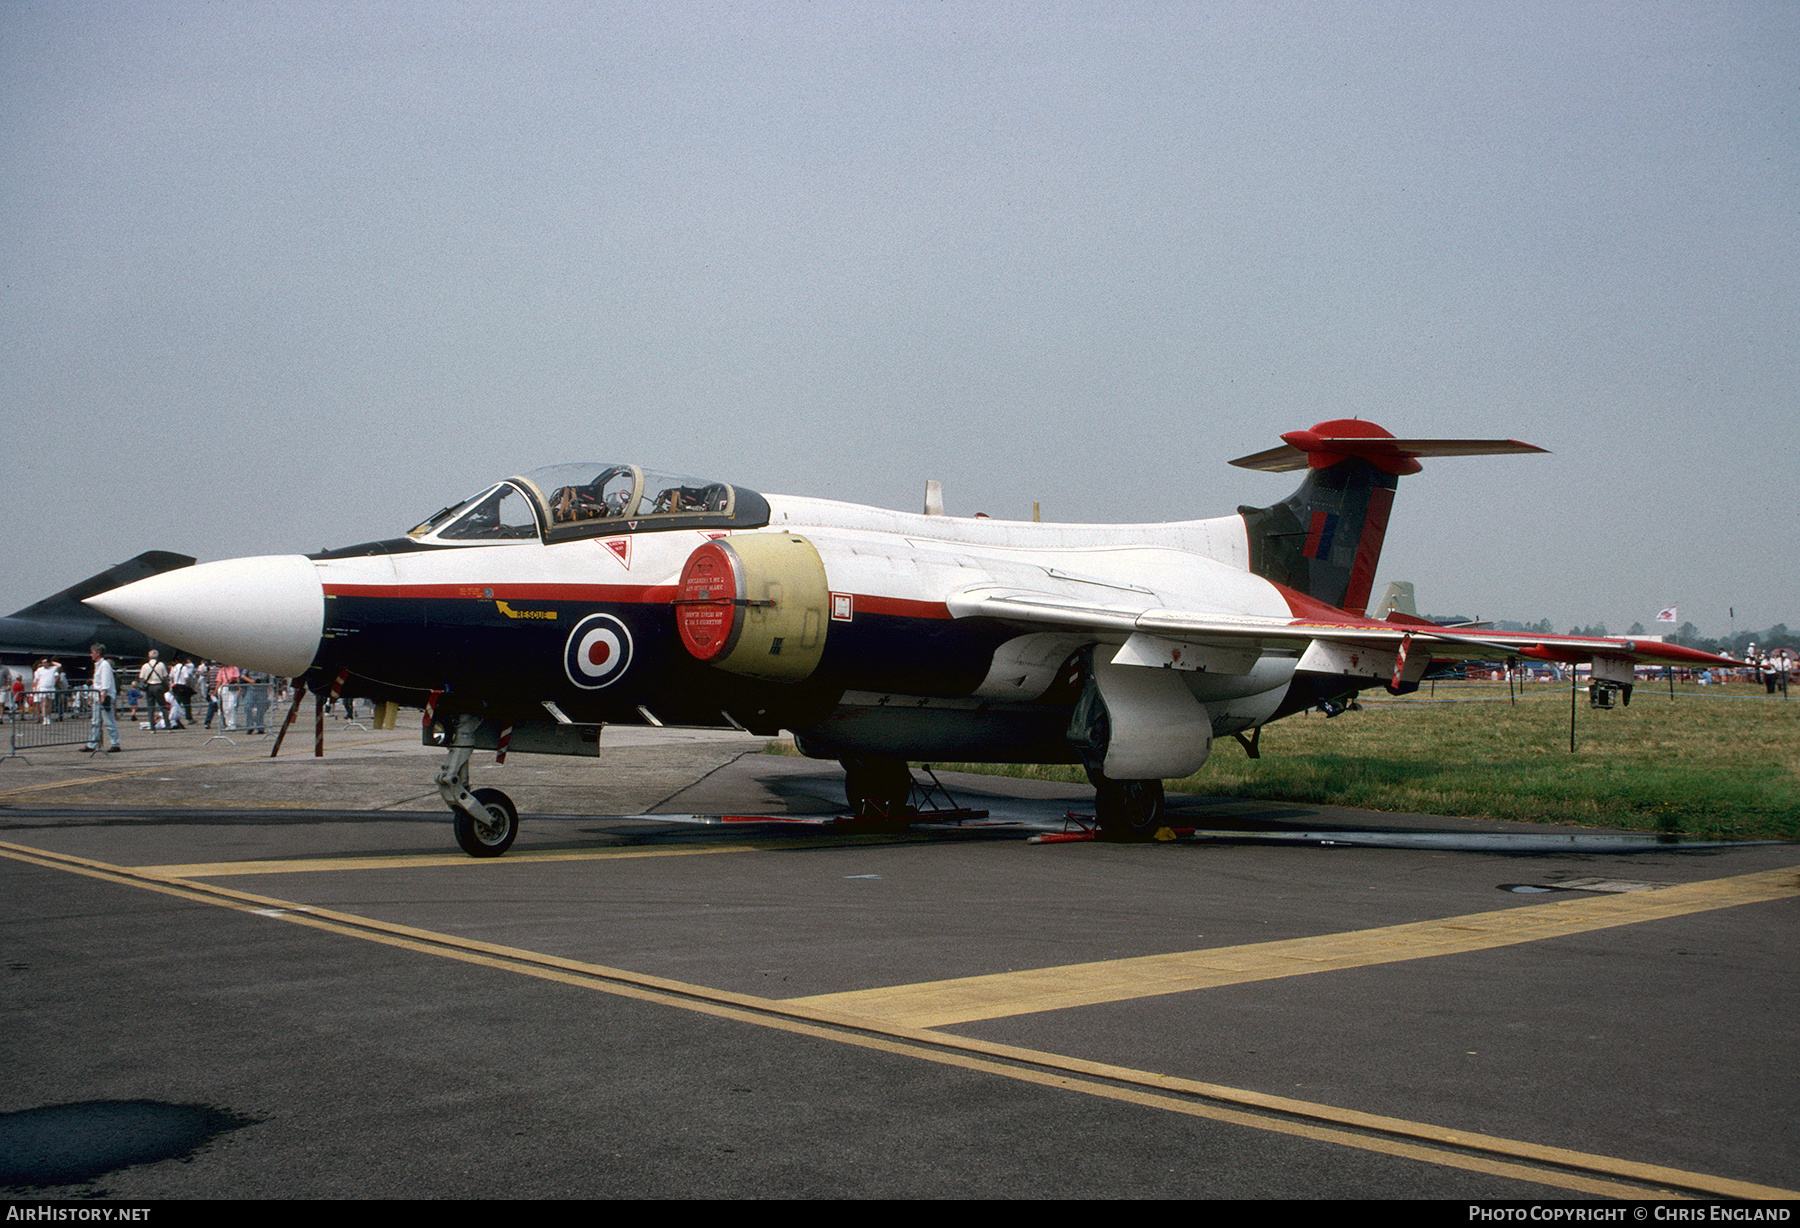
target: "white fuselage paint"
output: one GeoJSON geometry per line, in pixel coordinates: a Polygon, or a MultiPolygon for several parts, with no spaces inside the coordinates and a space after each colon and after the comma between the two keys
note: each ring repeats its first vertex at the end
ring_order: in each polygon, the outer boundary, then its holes
{"type": "MultiPolygon", "coordinates": [[[[1150,525],[1057,524],[919,515],[805,497],[769,496],[769,525],[741,532],[803,535],[819,552],[831,591],[848,595],[853,605],[948,620],[947,603],[970,588],[1002,586],[1120,608],[1162,607],[1206,614],[1288,618],[1292,611],[1277,588],[1248,571],[1249,548],[1240,516],[1150,525]]],[[[254,669],[293,675],[307,667],[324,640],[334,638],[327,599],[340,595],[493,602],[506,619],[548,618],[547,602],[666,604],[691,553],[723,531],[672,529],[545,544],[533,539],[467,543],[421,538],[425,550],[315,560],[293,555],[234,560],[168,573],[106,595],[105,601],[139,615],[154,606],[157,637],[254,669]],[[242,600],[218,602],[221,589],[241,592],[242,600]]],[[[995,651],[992,669],[972,694],[923,694],[923,705],[1025,704],[1042,695],[1067,655],[1082,643],[1099,641],[1110,655],[1130,633],[1075,636],[1023,631],[995,651]]],[[[1292,654],[1269,653],[1233,667],[1190,663],[1178,674],[1221,734],[1259,724],[1275,712],[1294,670],[1292,654]]],[[[886,704],[887,695],[849,693],[846,706],[886,704]]]]}

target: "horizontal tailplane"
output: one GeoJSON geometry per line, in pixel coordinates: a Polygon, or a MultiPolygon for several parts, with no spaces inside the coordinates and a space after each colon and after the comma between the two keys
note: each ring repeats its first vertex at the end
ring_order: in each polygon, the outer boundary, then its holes
{"type": "Polygon", "coordinates": [[[1270,472],[1309,471],[1300,488],[1290,498],[1267,508],[1239,507],[1246,524],[1253,573],[1327,604],[1360,615],[1366,611],[1399,477],[1420,472],[1419,457],[1536,453],[1545,450],[1514,440],[1435,440],[1399,439],[1375,424],[1354,418],[1319,423],[1309,430],[1284,433],[1282,447],[1233,460],[1235,466],[1270,472]]]}
{"type": "Polygon", "coordinates": [[[1417,458],[1532,453],[1540,453],[1547,450],[1515,440],[1427,439],[1397,439],[1373,423],[1354,419],[1321,422],[1309,430],[1283,434],[1284,446],[1230,461],[1235,466],[1269,472],[1290,472],[1305,468],[1324,469],[1352,457],[1364,459],[1388,474],[1402,476],[1421,472],[1417,458]]]}

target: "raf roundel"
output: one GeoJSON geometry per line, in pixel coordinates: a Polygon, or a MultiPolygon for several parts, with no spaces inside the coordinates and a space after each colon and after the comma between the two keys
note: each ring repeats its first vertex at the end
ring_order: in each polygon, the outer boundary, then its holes
{"type": "Polygon", "coordinates": [[[566,675],[575,686],[585,689],[600,689],[618,680],[628,669],[632,655],[632,638],[626,625],[616,617],[606,614],[591,614],[580,621],[571,632],[565,646],[564,662],[566,675]]]}

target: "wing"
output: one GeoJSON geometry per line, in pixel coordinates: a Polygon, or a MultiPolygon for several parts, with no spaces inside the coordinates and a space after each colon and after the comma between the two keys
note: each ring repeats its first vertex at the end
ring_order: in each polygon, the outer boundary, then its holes
{"type": "MultiPolygon", "coordinates": [[[[1444,629],[1401,626],[1331,610],[1329,616],[1278,618],[1186,611],[1138,603],[1088,602],[1067,596],[994,586],[978,586],[963,590],[946,602],[953,617],[988,617],[1028,630],[1084,633],[1121,646],[1112,663],[1228,674],[1249,674],[1264,655],[1299,657],[1298,669],[1395,683],[1418,680],[1428,667],[1433,653],[1410,651],[1415,641],[1461,645],[1455,656],[1475,655],[1483,641],[1444,629]]],[[[1497,647],[1492,651],[1503,658],[1509,650],[1497,647]]]]}
{"type": "Polygon", "coordinates": [[[1434,657],[1501,661],[1521,657],[1567,663],[1602,662],[1628,679],[1635,664],[1744,667],[1741,661],[1659,641],[1601,637],[1468,633],[1402,615],[1392,620],[1367,619],[1289,595],[1307,614],[1287,619],[1185,611],[1136,603],[1088,602],[1063,595],[996,586],[972,586],[946,602],[952,617],[990,617],[1023,629],[1079,632],[1122,645],[1113,663],[1246,674],[1266,652],[1299,656],[1298,670],[1368,678],[1396,685],[1421,678],[1434,657]]]}
{"type": "MultiPolygon", "coordinates": [[[[1733,658],[1656,640],[1646,639],[1482,632],[1481,641],[1486,646],[1504,650],[1505,654],[1552,662],[1585,663],[1600,657],[1624,658],[1638,664],[1748,668],[1748,663],[1733,658]]],[[[1473,659],[1499,659],[1491,655],[1471,652],[1463,655],[1473,659]]]]}

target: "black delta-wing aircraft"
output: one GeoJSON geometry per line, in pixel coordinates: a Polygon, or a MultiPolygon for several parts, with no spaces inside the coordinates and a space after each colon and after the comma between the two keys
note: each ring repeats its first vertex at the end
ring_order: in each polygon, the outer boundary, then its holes
{"type": "Polygon", "coordinates": [[[86,598],[113,590],[143,578],[194,565],[194,557],[163,551],[147,551],[0,619],[0,661],[23,662],[47,656],[84,661],[93,642],[104,642],[109,654],[121,659],[143,659],[153,648],[166,654],[171,646],[126,626],[83,604],[86,598]]]}
{"type": "Polygon", "coordinates": [[[1163,781],[1197,771],[1219,735],[1250,736],[1266,722],[1320,705],[1341,705],[1363,687],[1415,690],[1435,651],[1461,658],[1527,655],[1592,663],[1597,683],[1630,683],[1634,663],[1735,663],[1656,641],[1462,633],[1416,620],[1382,621],[1364,616],[1398,478],[1420,471],[1419,458],[1542,451],[1512,440],[1403,440],[1364,420],[1334,420],[1283,436],[1283,446],[1232,463],[1269,472],[1307,471],[1288,500],[1216,519],[1139,525],[1035,523],[911,514],[661,474],[627,464],[564,464],[504,480],[395,538],[311,555],[268,556],[209,563],[140,581],[90,599],[92,606],[193,653],[299,679],[308,687],[425,709],[427,741],[450,751],[437,780],[463,849],[478,857],[502,854],[517,834],[517,810],[501,791],[469,788],[473,749],[595,755],[604,724],[654,724],[792,732],[802,753],[843,762],[849,803],[861,813],[902,814],[912,786],[907,760],[1083,763],[1093,783],[1102,834],[1145,839],[1161,826],[1163,781]]]}

